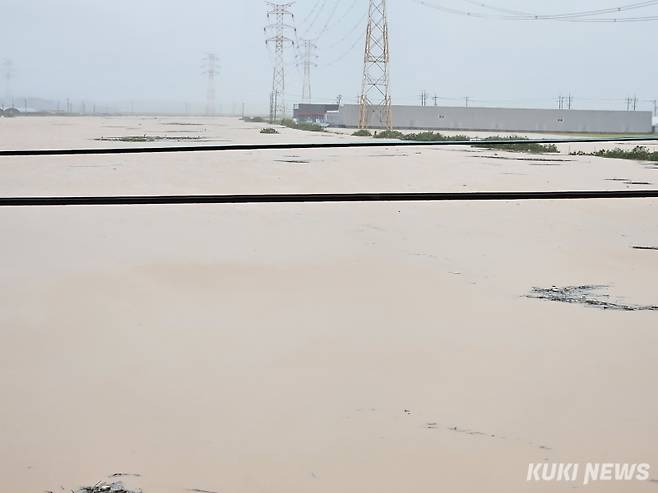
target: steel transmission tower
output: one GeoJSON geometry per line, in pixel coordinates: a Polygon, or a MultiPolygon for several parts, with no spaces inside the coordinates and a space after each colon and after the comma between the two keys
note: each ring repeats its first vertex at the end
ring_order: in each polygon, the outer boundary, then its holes
{"type": "Polygon", "coordinates": [[[370,124],[388,129],[392,129],[392,119],[390,89],[389,84],[389,50],[388,25],[385,0],[369,0],[369,16],[366,36],[362,90],[360,102],[359,128],[366,129],[370,124]]]}
{"type": "Polygon", "coordinates": [[[208,53],[203,59],[203,66],[204,72],[202,73],[208,76],[208,81],[206,107],[206,115],[210,116],[214,116],[216,112],[216,97],[215,78],[219,70],[219,60],[217,55],[213,53],[208,53]]]}
{"type": "Polygon", "coordinates": [[[301,44],[303,48],[302,63],[304,71],[304,79],[302,93],[302,102],[312,102],[311,77],[311,67],[317,67],[317,64],[313,61],[317,59],[315,52],[317,49],[317,45],[310,40],[302,40],[301,44]]]}
{"type": "Polygon", "coordinates": [[[13,77],[14,73],[13,62],[9,59],[5,59],[2,64],[3,75],[5,79],[5,98],[4,105],[7,107],[11,107],[13,106],[11,86],[11,81],[13,77]]]}
{"type": "Polygon", "coordinates": [[[265,32],[273,32],[273,36],[266,39],[266,46],[274,45],[274,61],[272,91],[270,98],[270,122],[274,122],[279,118],[285,117],[286,113],[285,96],[285,64],[284,53],[287,46],[295,47],[295,41],[286,36],[286,32],[291,30],[296,34],[296,28],[285,21],[289,20],[294,22],[294,16],[289,10],[294,2],[286,3],[282,3],[266,2],[269,9],[267,13],[267,17],[270,22],[265,28],[265,32]]]}

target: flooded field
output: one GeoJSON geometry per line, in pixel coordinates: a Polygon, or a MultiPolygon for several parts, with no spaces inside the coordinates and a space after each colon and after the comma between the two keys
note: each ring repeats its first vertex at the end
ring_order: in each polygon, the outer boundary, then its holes
{"type": "MultiPolygon", "coordinates": [[[[0,490],[16,493],[55,492],[121,480],[145,493],[204,492],[483,492],[572,491],[573,483],[527,484],[528,463],[651,463],[651,482],[624,482],[623,492],[653,492],[658,478],[658,399],[654,390],[658,364],[658,199],[476,203],[410,203],[100,207],[0,208],[0,424],[0,490]]],[[[539,155],[462,147],[426,147],[177,154],[0,158],[0,196],[128,194],[644,189],[658,186],[656,164],[568,154],[604,148],[601,144],[563,144],[559,154],[539,155]]],[[[265,125],[230,118],[154,117],[78,118],[0,118],[0,149],[155,145],[339,141],[360,140],[340,130],[318,134],[282,128],[272,136],[258,133],[265,125]]],[[[620,483],[598,482],[582,488],[588,491],[619,493],[620,483]]]]}

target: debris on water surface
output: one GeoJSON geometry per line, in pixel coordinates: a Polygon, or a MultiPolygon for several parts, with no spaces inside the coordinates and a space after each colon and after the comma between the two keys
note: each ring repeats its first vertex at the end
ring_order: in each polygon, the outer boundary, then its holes
{"type": "Polygon", "coordinates": [[[525,297],[535,299],[541,299],[550,301],[585,305],[607,310],[632,311],[658,311],[658,305],[648,305],[626,304],[614,300],[605,291],[610,287],[605,285],[583,285],[579,286],[574,286],[543,288],[533,287],[531,292],[525,297]]]}
{"type": "Polygon", "coordinates": [[[92,486],[82,487],[75,491],[75,493],[141,493],[141,490],[130,490],[126,488],[122,482],[114,482],[112,483],[100,482],[92,486]]]}

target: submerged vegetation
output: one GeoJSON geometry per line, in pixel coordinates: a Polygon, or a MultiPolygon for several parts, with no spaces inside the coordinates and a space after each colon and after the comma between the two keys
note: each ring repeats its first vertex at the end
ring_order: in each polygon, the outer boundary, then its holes
{"type": "Polygon", "coordinates": [[[487,141],[519,141],[530,140],[525,137],[517,136],[509,136],[505,137],[497,136],[493,136],[482,139],[481,143],[475,144],[472,146],[489,149],[498,149],[516,152],[524,152],[537,154],[544,153],[559,153],[558,147],[554,144],[544,144],[528,142],[518,142],[511,144],[487,143],[487,141]]]}
{"type": "Polygon", "coordinates": [[[592,156],[609,158],[624,159],[642,161],[658,161],[658,151],[651,151],[647,146],[637,146],[631,150],[628,150],[617,148],[610,150],[602,150],[590,153],[586,153],[582,151],[572,152],[571,155],[582,156],[592,156]]]}
{"type": "MultiPolygon", "coordinates": [[[[405,134],[396,130],[383,130],[385,131],[375,132],[373,138],[390,139],[398,139],[406,141],[429,142],[472,142],[470,146],[488,149],[499,149],[514,152],[543,153],[558,153],[559,150],[555,144],[544,144],[528,142],[518,142],[530,139],[520,136],[494,136],[483,139],[473,139],[466,135],[444,135],[439,132],[427,131],[416,133],[411,133],[405,134]],[[515,141],[515,143],[504,143],[507,141],[515,141]]],[[[359,136],[365,136],[365,134],[359,134],[359,136]]],[[[357,135],[356,131],[353,135],[357,135]]]]}
{"type": "Polygon", "coordinates": [[[362,137],[371,137],[372,135],[373,134],[369,131],[365,129],[360,129],[351,134],[353,135],[351,136],[362,137]]]}
{"type": "Polygon", "coordinates": [[[111,137],[101,137],[94,140],[99,141],[120,142],[143,143],[165,141],[204,141],[201,137],[189,136],[159,136],[155,135],[153,136],[143,135],[141,136],[133,136],[111,137]]]}

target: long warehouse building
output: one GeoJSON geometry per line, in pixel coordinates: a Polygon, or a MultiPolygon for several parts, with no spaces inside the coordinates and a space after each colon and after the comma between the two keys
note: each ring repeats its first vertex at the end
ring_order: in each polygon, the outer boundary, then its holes
{"type": "MultiPolygon", "coordinates": [[[[655,131],[652,120],[652,113],[648,111],[567,110],[551,109],[529,109],[505,108],[426,106],[392,106],[393,127],[403,129],[471,130],[488,131],[502,131],[598,133],[650,133],[655,131]]],[[[359,119],[359,105],[343,105],[336,111],[327,111],[327,121],[331,126],[346,127],[357,127],[359,119]]],[[[369,128],[382,128],[381,124],[372,117],[369,122],[369,128]]]]}

